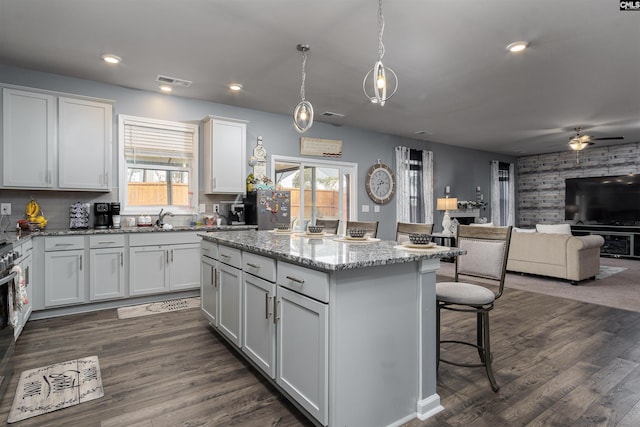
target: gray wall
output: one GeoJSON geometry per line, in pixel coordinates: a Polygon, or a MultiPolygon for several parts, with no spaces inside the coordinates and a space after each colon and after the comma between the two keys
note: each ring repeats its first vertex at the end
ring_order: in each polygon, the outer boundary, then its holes
{"type": "MultiPolygon", "coordinates": [[[[300,157],[299,148],[300,135],[294,129],[291,116],[274,114],[220,104],[137,90],[80,79],[10,67],[0,67],[0,82],[9,84],[114,100],[114,172],[112,176],[117,176],[117,115],[122,114],[193,123],[198,123],[207,115],[230,117],[249,121],[247,128],[247,153],[251,153],[258,135],[262,136],[268,155],[275,154],[300,157]]],[[[394,147],[398,145],[434,151],[434,197],[442,197],[445,185],[451,186],[451,195],[461,200],[475,200],[475,188],[480,185],[486,201],[490,200],[490,160],[498,160],[515,163],[516,159],[512,157],[372,132],[350,127],[326,124],[315,121],[313,127],[303,136],[343,140],[343,156],[340,160],[357,163],[359,168],[358,205],[368,204],[371,208],[369,213],[359,213],[359,220],[380,220],[379,237],[386,239],[394,239],[395,227],[395,199],[382,207],[379,213],[373,213],[373,205],[364,188],[364,178],[369,167],[379,159],[394,168],[394,147]]],[[[73,202],[118,201],[117,182],[110,194],[96,193],[0,190],[0,201],[13,203],[11,221],[14,225],[21,216],[30,195],[36,196],[50,221],[48,228],[68,228],[68,205],[73,202]]],[[[214,196],[199,194],[199,203],[206,203],[208,213],[212,211],[212,203],[222,200],[230,200],[231,196],[214,196]]],[[[437,211],[434,216],[437,231],[443,215],[437,211]]],[[[490,210],[481,211],[481,216],[490,217],[490,210]]],[[[291,99],[292,108],[298,100],[291,99]]],[[[200,144],[202,148],[202,127],[200,144]]]]}
{"type": "MultiPolygon", "coordinates": [[[[565,221],[565,178],[611,176],[639,173],[638,165],[640,161],[640,142],[611,146],[602,146],[594,145],[579,153],[579,164],[576,160],[576,153],[568,149],[564,152],[520,157],[517,162],[517,173],[518,177],[517,186],[518,201],[517,210],[517,223],[523,227],[531,227],[538,223],[563,223],[572,221],[565,221]]],[[[598,143],[603,145],[607,143],[598,143]]]]}

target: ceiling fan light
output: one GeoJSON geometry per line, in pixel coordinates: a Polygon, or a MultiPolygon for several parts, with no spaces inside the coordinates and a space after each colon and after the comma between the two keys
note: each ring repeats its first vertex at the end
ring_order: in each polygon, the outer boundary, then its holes
{"type": "Polygon", "coordinates": [[[575,137],[570,140],[569,143],[570,148],[576,151],[580,151],[584,149],[589,145],[588,141],[582,140],[582,138],[580,137],[575,137]]]}

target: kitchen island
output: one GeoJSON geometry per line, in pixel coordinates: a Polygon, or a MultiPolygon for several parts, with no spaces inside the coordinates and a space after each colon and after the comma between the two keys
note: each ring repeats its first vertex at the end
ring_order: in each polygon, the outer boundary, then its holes
{"type": "Polygon", "coordinates": [[[391,241],[342,242],[330,236],[314,237],[265,231],[202,232],[202,309],[214,328],[251,362],[316,424],[335,426],[397,426],[416,418],[425,419],[443,409],[436,391],[436,321],[435,276],[441,258],[464,254],[461,249],[440,247],[416,250],[401,247],[391,241]]]}

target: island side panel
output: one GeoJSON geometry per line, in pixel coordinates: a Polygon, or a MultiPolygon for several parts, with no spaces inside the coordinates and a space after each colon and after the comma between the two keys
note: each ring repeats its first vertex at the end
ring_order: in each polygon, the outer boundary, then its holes
{"type": "Polygon", "coordinates": [[[417,309],[419,317],[419,392],[416,412],[419,419],[424,420],[443,410],[436,388],[437,382],[436,346],[438,345],[436,341],[437,306],[435,289],[436,281],[436,272],[440,265],[440,259],[427,259],[419,262],[419,279],[417,305],[417,309]]]}
{"type": "Polygon", "coordinates": [[[416,417],[416,407],[418,400],[419,350],[419,316],[417,312],[418,287],[420,282],[419,262],[411,262],[334,272],[331,286],[330,305],[330,378],[330,425],[341,426],[378,426],[399,425],[416,417]]]}

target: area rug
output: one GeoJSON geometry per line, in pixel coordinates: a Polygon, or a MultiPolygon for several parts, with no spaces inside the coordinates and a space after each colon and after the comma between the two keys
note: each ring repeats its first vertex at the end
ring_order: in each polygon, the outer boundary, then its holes
{"type": "Polygon", "coordinates": [[[168,300],[146,304],[127,307],[118,308],[117,311],[119,319],[124,319],[144,316],[161,313],[164,313],[200,307],[200,297],[190,297],[192,298],[187,298],[168,300]]]}
{"type": "Polygon", "coordinates": [[[97,355],[65,362],[25,371],[21,373],[7,423],[12,423],[43,414],[72,406],[103,397],[104,395],[99,364],[97,355]]]}
{"type": "MultiPolygon", "coordinates": [[[[537,293],[589,303],[627,310],[640,312],[640,264],[639,260],[601,258],[600,270],[595,280],[589,279],[582,281],[576,286],[572,285],[567,281],[549,277],[508,272],[505,281],[506,292],[510,289],[537,293]]],[[[437,273],[439,281],[450,280],[454,275],[454,264],[443,262],[437,273]]]]}

